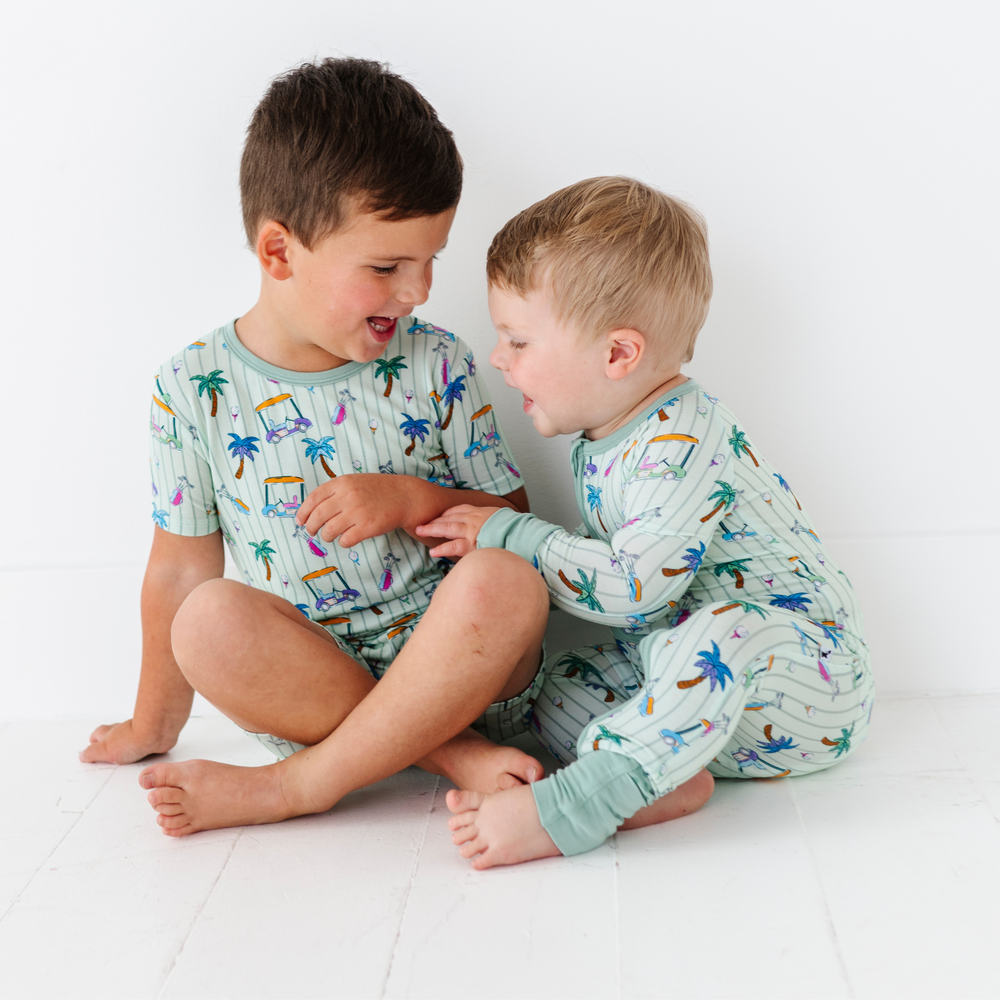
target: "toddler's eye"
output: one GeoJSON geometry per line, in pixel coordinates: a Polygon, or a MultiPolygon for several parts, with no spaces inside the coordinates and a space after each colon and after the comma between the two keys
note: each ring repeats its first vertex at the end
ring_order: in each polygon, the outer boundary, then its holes
{"type": "Polygon", "coordinates": [[[393,265],[388,267],[372,266],[372,270],[377,274],[385,276],[394,274],[398,270],[398,265],[393,265]]]}
{"type": "Polygon", "coordinates": [[[509,343],[510,348],[514,350],[518,350],[522,349],[525,345],[523,342],[519,342],[511,340],[509,343]]]}

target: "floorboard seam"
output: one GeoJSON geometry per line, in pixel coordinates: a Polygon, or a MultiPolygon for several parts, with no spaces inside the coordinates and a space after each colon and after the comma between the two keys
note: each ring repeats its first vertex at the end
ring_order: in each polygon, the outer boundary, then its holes
{"type": "Polygon", "coordinates": [[[162,998],[176,967],[199,922],[203,912],[214,893],[218,884],[227,868],[244,833],[246,828],[240,829],[238,834],[232,843],[229,851],[218,873],[212,883],[203,901],[194,914],[189,930],[173,959],[167,971],[161,987],[157,994],[157,1000],[162,998]]]}
{"type": "MultiPolygon", "coordinates": [[[[0,916],[0,924],[4,921],[24,894],[30,887],[51,858],[70,835],[85,814],[86,810],[90,808],[109,783],[116,769],[109,769],[109,773],[100,787],[88,804],[86,809],[76,814],[76,818],[51,850],[35,869],[28,881],[17,894],[0,916]]],[[[63,815],[73,815],[74,811],[66,810],[60,810],[63,815]]]]}
{"type": "Polygon", "coordinates": [[[413,866],[402,904],[395,934],[393,938],[390,957],[379,995],[380,1000],[385,997],[394,964],[401,932],[420,861],[441,781],[440,777],[436,777],[423,832],[416,853],[413,866]]]}
{"type": "Polygon", "coordinates": [[[805,824],[793,786],[789,781],[787,785],[795,809],[811,864],[822,894],[823,909],[833,942],[837,960],[848,988],[851,1000],[857,996],[856,991],[840,946],[839,937],[830,907],[826,889],[809,833],[805,824]]]}

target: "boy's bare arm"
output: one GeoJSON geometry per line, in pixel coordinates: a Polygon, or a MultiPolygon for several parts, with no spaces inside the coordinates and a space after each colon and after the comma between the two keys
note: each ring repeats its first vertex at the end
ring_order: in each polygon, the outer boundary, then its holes
{"type": "Polygon", "coordinates": [[[418,535],[415,528],[436,518],[445,511],[459,504],[490,507],[510,507],[520,512],[528,512],[528,497],[523,487],[503,496],[472,490],[461,490],[440,486],[412,476],[360,473],[336,478],[318,487],[308,495],[296,515],[296,522],[305,526],[310,535],[319,535],[327,542],[339,537],[339,544],[346,549],[364,540],[401,528],[424,544],[435,545],[435,539],[418,535]]]}
{"type": "Polygon", "coordinates": [[[133,718],[123,723],[99,727],[91,736],[91,743],[79,756],[83,762],[129,763],[171,749],[188,718],[193,698],[193,690],[181,673],[173,657],[170,635],[173,618],[186,597],[202,582],[222,576],[224,571],[224,554],[221,532],[195,538],[174,535],[155,527],[152,547],[142,588],[141,607],[143,639],[140,681],[133,718]]]}

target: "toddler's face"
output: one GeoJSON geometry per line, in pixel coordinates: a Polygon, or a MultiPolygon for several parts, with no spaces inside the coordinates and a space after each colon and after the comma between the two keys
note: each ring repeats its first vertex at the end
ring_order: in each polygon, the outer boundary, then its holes
{"type": "Polygon", "coordinates": [[[609,404],[603,342],[580,335],[571,325],[557,320],[552,311],[551,294],[546,290],[534,290],[525,297],[498,287],[489,290],[489,310],[498,334],[498,343],[490,356],[490,363],[503,373],[506,384],[521,391],[524,397],[523,410],[531,417],[538,432],[547,437],[597,428],[604,422],[609,404]]]}
{"type": "Polygon", "coordinates": [[[395,321],[426,301],[432,281],[433,260],[446,244],[455,209],[436,215],[389,222],[369,213],[356,213],[346,224],[309,251],[293,239],[288,245],[288,258],[292,273],[285,295],[286,328],[303,348],[318,347],[331,356],[330,368],[349,361],[371,362],[382,354],[395,329],[395,321]]]}

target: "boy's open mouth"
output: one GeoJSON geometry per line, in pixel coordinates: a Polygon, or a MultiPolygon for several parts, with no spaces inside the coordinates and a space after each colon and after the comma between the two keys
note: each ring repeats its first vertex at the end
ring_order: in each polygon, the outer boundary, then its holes
{"type": "Polygon", "coordinates": [[[373,337],[380,343],[385,343],[389,341],[395,333],[397,320],[393,317],[371,316],[366,319],[369,329],[373,337]]]}

